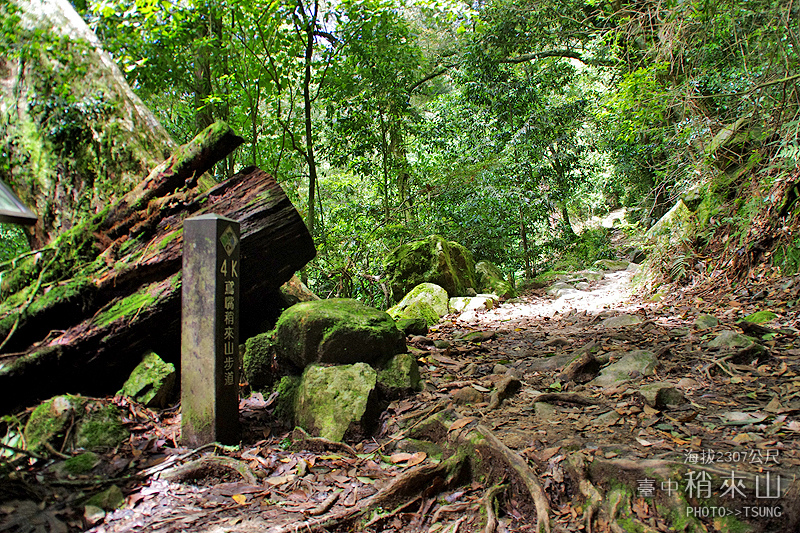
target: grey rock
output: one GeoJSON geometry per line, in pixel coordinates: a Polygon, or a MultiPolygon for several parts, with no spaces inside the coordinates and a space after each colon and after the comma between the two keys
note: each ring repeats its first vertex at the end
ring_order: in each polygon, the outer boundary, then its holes
{"type": "Polygon", "coordinates": [[[661,409],[671,405],[680,405],[686,402],[686,400],[682,393],[676,388],[674,384],[666,382],[657,382],[644,385],[639,389],[639,394],[648,406],[661,409]]]}
{"type": "Polygon", "coordinates": [[[708,347],[713,348],[719,348],[736,349],[748,347],[755,343],[753,339],[731,330],[727,330],[722,332],[714,339],[708,343],[708,347]]]}
{"type": "Polygon", "coordinates": [[[636,350],[626,354],[618,361],[609,365],[603,369],[598,377],[588,383],[588,385],[603,387],[608,387],[632,378],[636,379],[641,376],[649,376],[654,374],[657,361],[654,353],[644,350],[636,350]]]}
{"type": "Polygon", "coordinates": [[[455,403],[463,405],[466,404],[473,404],[483,402],[484,398],[483,394],[471,386],[467,386],[452,393],[452,398],[455,403]]]}
{"type": "Polygon", "coordinates": [[[719,320],[715,317],[711,315],[707,314],[701,314],[695,319],[694,323],[694,327],[699,330],[705,330],[713,328],[719,325],[719,320]]]}
{"type": "Polygon", "coordinates": [[[295,420],[297,424],[311,434],[335,441],[342,441],[346,436],[355,438],[368,434],[377,423],[377,417],[380,411],[377,407],[376,397],[377,383],[377,372],[367,363],[357,363],[352,365],[345,365],[326,367],[315,365],[308,366],[304,372],[297,393],[295,408],[295,420]]]}
{"type": "Polygon", "coordinates": [[[495,364],[492,373],[495,374],[505,374],[508,372],[509,368],[506,366],[502,364],[495,364]]]}
{"type": "Polygon", "coordinates": [[[607,328],[614,328],[625,327],[635,325],[642,323],[642,319],[636,315],[619,315],[621,316],[611,317],[606,319],[600,324],[607,328]]]}
{"type": "Polygon", "coordinates": [[[543,422],[553,422],[558,412],[556,408],[552,405],[548,403],[542,402],[535,402],[534,405],[535,411],[535,415],[537,419],[543,422]]]}

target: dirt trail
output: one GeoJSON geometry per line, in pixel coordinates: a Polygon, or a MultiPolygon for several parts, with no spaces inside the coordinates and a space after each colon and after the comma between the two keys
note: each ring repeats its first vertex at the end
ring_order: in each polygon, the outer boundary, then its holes
{"type": "Polygon", "coordinates": [[[452,340],[452,346],[439,349],[424,342],[416,344],[428,356],[425,376],[442,402],[446,390],[461,416],[474,418],[493,430],[503,443],[533,464],[555,513],[572,509],[573,517],[554,529],[569,532],[588,525],[586,515],[575,521],[575,497],[583,492],[583,513],[594,495],[606,501],[614,487],[628,487],[614,496],[625,501],[617,511],[594,505],[596,531],[614,530],[629,518],[656,531],[669,531],[683,523],[687,531],[720,530],[733,526],[766,531],[795,531],[799,518],[795,507],[800,458],[798,447],[800,392],[796,318],[792,303],[799,293],[795,278],[740,291],[739,301],[726,299],[720,308],[697,299],[673,299],[672,304],[645,304],[630,300],[631,271],[612,272],[585,291],[570,291],[555,299],[540,291],[483,313],[450,318],[428,337],[432,340],[452,340]],[[760,343],[768,350],[714,348],[708,345],[723,331],[742,332],[736,320],[764,307],[777,311],[772,330],[760,343]],[[635,371],[603,388],[588,380],[596,376],[600,366],[644,350],[656,356],[656,368],[644,374],[635,371]],[[491,391],[509,374],[520,380],[520,390],[493,409],[488,392],[478,396],[468,389],[491,391]],[[584,348],[593,347],[593,357],[597,363],[576,382],[563,375],[566,366],[584,348]],[[669,403],[661,396],[645,400],[645,392],[651,383],[668,382],[663,395],[676,395],[669,403]],[[605,320],[618,315],[635,315],[640,323],[621,327],[607,326],[605,320]],[[703,312],[718,315],[719,324],[701,331],[694,322],[703,312]],[[492,338],[471,344],[458,340],[474,329],[495,334],[492,338]],[[589,458],[591,466],[580,471],[570,462],[577,454],[589,458]],[[699,495],[695,481],[701,478],[707,491],[699,495]],[[593,489],[578,488],[587,482],[593,489]]]}

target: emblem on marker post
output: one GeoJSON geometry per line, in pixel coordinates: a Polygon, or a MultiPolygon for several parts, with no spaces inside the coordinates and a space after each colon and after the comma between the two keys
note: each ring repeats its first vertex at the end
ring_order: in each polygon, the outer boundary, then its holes
{"type": "Polygon", "coordinates": [[[220,237],[220,241],[228,256],[230,256],[236,248],[238,243],[238,239],[234,231],[231,226],[227,226],[220,237]]]}

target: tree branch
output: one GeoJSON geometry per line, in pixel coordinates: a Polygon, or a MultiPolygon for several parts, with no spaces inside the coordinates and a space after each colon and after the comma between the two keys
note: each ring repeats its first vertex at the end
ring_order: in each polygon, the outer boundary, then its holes
{"type": "Polygon", "coordinates": [[[433,79],[446,73],[456,65],[454,64],[446,65],[435,71],[430,73],[419,80],[415,82],[408,88],[408,92],[411,93],[427,82],[433,79]]]}
{"type": "Polygon", "coordinates": [[[585,58],[579,53],[573,50],[556,50],[537,52],[522,55],[498,60],[499,64],[518,64],[545,58],[554,57],[567,58],[576,59],[587,65],[604,66],[614,66],[618,62],[611,60],[607,60],[589,59],[585,58]]]}

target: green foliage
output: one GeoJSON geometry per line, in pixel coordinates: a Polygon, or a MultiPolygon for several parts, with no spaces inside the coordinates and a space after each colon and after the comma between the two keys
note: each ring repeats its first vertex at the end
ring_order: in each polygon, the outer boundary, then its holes
{"type": "MultiPolygon", "coordinates": [[[[758,213],[769,190],[742,201],[749,177],[770,167],[770,184],[779,182],[800,158],[797,95],[798,46],[790,25],[799,8],[776,0],[662,3],[640,10],[617,10],[609,3],[562,0],[558,2],[490,0],[472,8],[452,3],[405,4],[380,0],[351,0],[331,5],[283,0],[197,0],[175,4],[154,0],[90,0],[87,15],[138,91],[178,139],[189,137],[205,114],[224,119],[248,137],[248,146],[217,171],[221,178],[237,164],[256,164],[275,172],[312,227],[319,254],[305,272],[309,287],[322,297],[357,297],[374,306],[388,306],[382,270],[383,259],[397,246],[434,233],[464,244],[478,260],[490,260],[507,274],[528,276],[545,266],[580,268],[612,255],[607,235],[598,230],[575,236],[570,219],[621,205],[630,206],[646,228],[663,215],[688,186],[705,184],[697,216],[700,238],[654,254],[663,259],[663,276],[688,280],[697,243],[704,246],[732,225],[736,243],[743,246],[748,222],[758,213]]],[[[87,101],[69,103],[46,115],[59,136],[77,127],[74,137],[81,140],[80,117],[105,112],[87,101]]]]}
{"type": "Polygon", "coordinates": [[[2,264],[29,250],[27,239],[24,232],[19,226],[0,223],[0,277],[4,268],[2,264]]]}
{"type": "Polygon", "coordinates": [[[797,274],[800,270],[800,238],[796,238],[789,243],[778,246],[775,251],[772,258],[772,264],[780,269],[782,275],[789,276],[797,274]]]}
{"type": "Polygon", "coordinates": [[[615,253],[612,248],[609,230],[602,227],[592,229],[587,229],[577,236],[569,240],[560,239],[548,244],[554,261],[548,265],[549,270],[562,271],[575,271],[590,268],[594,262],[600,259],[611,259],[615,257],[615,253]]]}

